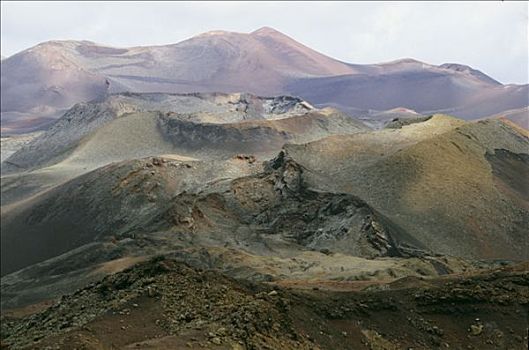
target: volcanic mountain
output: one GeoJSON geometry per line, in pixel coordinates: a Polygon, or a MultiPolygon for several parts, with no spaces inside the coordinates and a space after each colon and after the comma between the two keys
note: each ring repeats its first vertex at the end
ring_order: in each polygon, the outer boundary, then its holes
{"type": "Polygon", "coordinates": [[[276,30],[265,27],[248,34],[222,31],[208,32],[173,45],[124,48],[114,48],[87,41],[52,41],[43,43],[2,60],[1,91],[2,131],[14,133],[44,127],[77,102],[84,102],[104,96],[110,92],[160,92],[179,93],[202,92],[248,92],[263,95],[287,94],[300,96],[314,104],[332,106],[359,115],[401,107],[411,108],[420,113],[441,111],[465,118],[476,118],[528,106],[528,85],[503,85],[479,71],[463,65],[455,64],[432,65],[408,59],[382,64],[360,65],[341,62],[310,49],[276,30]]]}
{"type": "MultiPolygon", "coordinates": [[[[389,110],[388,115],[407,115],[404,119],[394,118],[383,130],[373,131],[333,108],[317,109],[302,99],[285,96],[266,98],[248,94],[137,94],[125,93],[74,106],[49,129],[18,150],[2,164],[1,274],[2,343],[16,350],[61,342],[67,347],[114,342],[105,335],[123,333],[119,344],[144,347],[160,343],[162,348],[196,342],[230,344],[246,339],[247,344],[276,344],[281,348],[300,348],[300,341],[288,342],[310,333],[307,342],[320,344],[320,348],[345,349],[354,343],[425,345],[432,347],[440,343],[481,345],[485,338],[463,336],[470,332],[451,321],[464,315],[475,333],[484,330],[498,342],[500,332],[519,332],[521,310],[527,305],[527,265],[512,265],[514,261],[527,260],[529,209],[526,176],[529,172],[528,132],[503,119],[467,122],[443,115],[423,116],[406,109],[389,110]],[[232,333],[243,328],[232,320],[255,319],[241,303],[242,294],[261,315],[267,298],[281,302],[266,309],[287,319],[285,325],[310,317],[298,311],[321,316],[315,329],[294,328],[282,336],[274,327],[257,336],[254,329],[247,334],[232,333]],[[404,319],[388,333],[388,322],[372,323],[374,315],[384,321],[397,311],[404,319]],[[508,327],[482,328],[478,317],[508,327]],[[484,271],[501,265],[509,265],[500,270],[484,271]],[[154,326],[145,328],[146,316],[154,326]],[[202,328],[186,338],[187,331],[202,328]]],[[[281,319],[266,316],[251,327],[281,319]]],[[[525,340],[521,337],[508,342],[521,345],[525,340]]]]}
{"type": "Polygon", "coordinates": [[[15,148],[13,153],[2,162],[2,205],[10,204],[94,169],[111,163],[151,156],[167,156],[172,159],[189,160],[226,160],[235,156],[250,157],[258,162],[269,159],[277,154],[285,143],[304,143],[332,135],[370,131],[363,123],[332,108],[317,109],[302,99],[286,96],[267,98],[246,94],[200,93],[186,94],[168,94],[154,93],[140,94],[124,93],[110,95],[98,101],[77,104],[69,110],[50,128],[44,132],[22,140],[18,137],[2,138],[3,145],[15,148]]]}
{"type": "MultiPolygon", "coordinates": [[[[424,270],[423,264],[434,268],[433,275],[467,266],[456,259],[479,259],[528,260],[527,224],[529,220],[526,175],[529,171],[529,139],[526,131],[501,120],[468,122],[440,115],[404,123],[393,123],[383,130],[329,136],[306,144],[288,144],[272,159],[261,163],[251,155],[234,154],[228,158],[193,160],[172,154],[113,163],[36,192],[35,177],[41,182],[62,164],[3,179],[2,196],[9,201],[2,209],[2,273],[7,274],[5,292],[14,297],[35,300],[52,291],[59,294],[96,277],[90,271],[111,260],[139,258],[162,252],[179,252],[187,263],[231,267],[234,274],[264,278],[262,274],[278,268],[263,264],[262,259],[281,265],[281,259],[296,257],[310,266],[320,266],[315,272],[353,259],[396,258],[385,263],[359,261],[386,274],[415,274],[410,269],[424,270]],[[234,249],[234,262],[225,262],[227,252],[217,259],[205,258],[200,250],[234,249]],[[251,263],[239,254],[251,254],[251,263]],[[32,282],[37,276],[43,276],[36,285],[32,282]],[[12,188],[21,193],[10,195],[12,188]]],[[[345,275],[354,273],[343,269],[345,275]]]]}
{"type": "Polygon", "coordinates": [[[350,136],[333,136],[304,145],[285,145],[285,153],[304,170],[303,177],[309,187],[325,191],[350,193],[365,200],[430,249],[444,254],[480,258],[495,258],[528,259],[529,243],[527,233],[529,193],[526,176],[529,172],[529,140],[527,132],[509,122],[497,120],[490,120],[468,123],[441,115],[435,115],[425,121],[403,126],[398,124],[393,128],[350,136]]]}
{"type": "Polygon", "coordinates": [[[475,69],[457,64],[434,66],[408,59],[377,65],[352,65],[324,56],[268,27],[252,33],[209,32],[174,45],[117,49],[83,41],[48,42],[2,60],[2,130],[12,134],[2,138],[0,255],[1,259],[0,348],[108,348],[345,349],[367,347],[375,349],[424,348],[517,348],[527,343],[524,315],[529,301],[527,264],[529,248],[529,132],[508,119],[523,121],[527,108],[527,86],[503,85],[475,69]],[[434,112],[442,109],[479,120],[469,121],[434,112]],[[13,134],[41,128],[46,129],[20,135],[13,134]]]}
{"type": "Polygon", "coordinates": [[[162,94],[158,93],[140,94],[123,93],[111,95],[99,101],[78,104],[64,114],[51,128],[10,156],[3,165],[2,173],[15,172],[60,163],[91,169],[116,161],[166,154],[176,154],[204,159],[227,158],[243,151],[257,156],[270,158],[276,154],[286,142],[295,143],[309,142],[329,135],[369,131],[365,125],[333,108],[317,109],[302,99],[285,96],[265,98],[249,94],[198,93],[190,94],[162,94]]]}

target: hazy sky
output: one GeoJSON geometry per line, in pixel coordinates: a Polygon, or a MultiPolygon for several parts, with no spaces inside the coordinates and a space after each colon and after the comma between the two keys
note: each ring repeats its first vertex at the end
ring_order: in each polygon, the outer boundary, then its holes
{"type": "Polygon", "coordinates": [[[504,83],[528,83],[528,2],[440,2],[436,3],[398,2],[354,2],[136,2],[9,2],[1,1],[1,52],[8,56],[43,41],[55,39],[84,39],[115,46],[132,46],[175,43],[202,32],[219,29],[232,31],[249,32],[263,26],[270,26],[327,55],[350,63],[374,63],[409,57],[435,64],[454,62],[470,65],[504,83]]]}

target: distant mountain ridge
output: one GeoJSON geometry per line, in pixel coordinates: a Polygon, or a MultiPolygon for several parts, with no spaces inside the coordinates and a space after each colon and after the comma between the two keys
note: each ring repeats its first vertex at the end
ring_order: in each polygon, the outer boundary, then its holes
{"type": "Polygon", "coordinates": [[[58,117],[74,104],[100,98],[109,93],[129,91],[134,92],[160,92],[177,93],[200,92],[247,92],[267,96],[286,94],[295,95],[322,106],[333,105],[350,112],[365,114],[372,110],[380,111],[401,107],[410,108],[420,113],[444,111],[468,120],[528,106],[529,85],[503,85],[485,74],[468,66],[452,63],[436,66],[410,59],[403,59],[387,63],[363,65],[345,63],[322,54],[271,28],[265,27],[250,33],[240,33],[221,31],[208,32],[172,45],[123,48],[116,48],[85,41],[53,41],[45,42],[2,60],[1,89],[2,131],[12,132],[40,127],[39,123],[58,117]]]}
{"type": "Polygon", "coordinates": [[[242,152],[249,152],[269,158],[277,153],[286,142],[309,142],[332,134],[361,132],[370,130],[363,123],[332,108],[317,109],[301,99],[287,96],[265,98],[249,94],[196,93],[189,94],[123,93],[112,94],[98,102],[80,103],[71,108],[44,133],[17,151],[2,164],[2,174],[53,164],[66,160],[71,166],[85,168],[96,168],[112,162],[143,157],[155,154],[179,154],[193,158],[198,157],[207,159],[228,158],[242,152]]]}

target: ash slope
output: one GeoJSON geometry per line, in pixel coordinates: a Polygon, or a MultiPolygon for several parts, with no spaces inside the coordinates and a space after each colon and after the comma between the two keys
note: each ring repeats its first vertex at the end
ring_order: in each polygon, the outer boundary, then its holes
{"type": "Polygon", "coordinates": [[[438,115],[424,121],[376,132],[331,136],[322,140],[302,145],[288,145],[264,170],[252,156],[238,156],[229,161],[219,161],[210,167],[206,162],[186,162],[171,160],[134,161],[105,167],[77,178],[42,194],[4,209],[2,215],[2,265],[5,272],[11,272],[92,242],[142,233],[171,232],[182,239],[181,244],[229,245],[259,254],[282,254],[293,249],[325,249],[363,257],[420,255],[436,253],[474,259],[527,259],[528,192],[525,180],[529,169],[528,136],[500,121],[467,123],[453,118],[438,115]],[[22,255],[20,249],[33,254],[22,255]]]}
{"type": "MultiPolygon", "coordinates": [[[[245,91],[262,95],[293,94],[322,105],[335,106],[342,110],[386,110],[398,107],[412,108],[421,113],[440,111],[467,118],[477,118],[507,110],[529,106],[527,85],[503,85],[482,73],[467,66],[456,64],[431,65],[409,59],[380,64],[362,65],[344,63],[321,54],[270,28],[263,28],[249,34],[219,31],[202,34],[173,45],[129,48],[113,48],[86,41],[54,41],[43,43],[12,56],[2,61],[2,130],[14,132],[39,127],[34,117],[57,117],[77,102],[85,102],[112,92],[167,92],[171,93],[224,91],[229,92],[245,91]]],[[[50,119],[43,119],[42,123],[48,123],[50,119]]]]}
{"type": "Polygon", "coordinates": [[[7,159],[2,169],[4,173],[15,172],[47,166],[61,162],[69,165],[91,169],[116,161],[171,153],[200,158],[228,158],[242,150],[270,157],[277,153],[285,142],[306,142],[337,133],[351,133],[369,130],[364,124],[333,109],[317,110],[302,99],[285,96],[267,98],[246,94],[117,94],[100,101],[78,104],[71,109],[46,132],[7,159]]]}
{"type": "Polygon", "coordinates": [[[435,252],[472,258],[505,259],[528,259],[529,243],[528,233],[529,214],[527,178],[529,171],[529,139],[526,131],[499,120],[491,120],[468,123],[444,116],[437,115],[426,121],[391,129],[351,136],[334,136],[302,146],[288,144],[284,149],[292,160],[307,170],[302,174],[304,179],[310,187],[326,191],[351,193],[363,199],[400,226],[409,234],[435,252]]]}
{"type": "Polygon", "coordinates": [[[328,249],[350,255],[367,257],[424,255],[423,246],[360,199],[347,194],[316,192],[306,188],[301,179],[302,168],[286,159],[282,153],[264,169],[252,159],[236,159],[208,164],[204,162],[182,162],[155,158],[146,162],[134,161],[105,167],[77,178],[3,212],[2,217],[2,274],[12,272],[91,243],[149,235],[155,236],[157,232],[170,237],[183,246],[206,245],[232,247],[263,255],[280,255],[303,249],[328,249]]]}

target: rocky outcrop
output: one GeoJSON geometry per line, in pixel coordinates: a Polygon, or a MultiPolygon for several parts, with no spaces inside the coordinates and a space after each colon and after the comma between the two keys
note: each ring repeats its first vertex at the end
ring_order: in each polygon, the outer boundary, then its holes
{"type": "Polygon", "coordinates": [[[227,277],[217,271],[192,268],[169,255],[156,257],[65,296],[38,311],[19,317],[2,316],[1,343],[11,349],[50,348],[66,349],[74,347],[175,348],[201,349],[206,347],[240,349],[345,349],[367,347],[377,349],[420,348],[485,348],[490,347],[522,349],[527,342],[525,312],[529,299],[528,289],[529,275],[519,267],[498,269],[492,272],[424,281],[419,279],[407,278],[391,283],[380,284],[361,291],[298,290],[267,283],[249,283],[227,277]]]}

